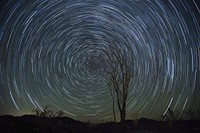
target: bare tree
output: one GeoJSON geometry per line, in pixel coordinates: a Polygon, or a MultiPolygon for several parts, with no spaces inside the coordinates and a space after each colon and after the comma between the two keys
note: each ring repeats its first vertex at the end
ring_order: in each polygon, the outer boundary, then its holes
{"type": "MultiPolygon", "coordinates": [[[[130,62],[126,56],[124,56],[121,54],[117,53],[115,57],[109,58],[108,57],[107,64],[108,64],[107,71],[109,82],[111,83],[112,87],[111,87],[114,91],[116,95],[117,103],[120,114],[120,122],[121,122],[125,121],[126,117],[126,103],[128,94],[128,90],[130,86],[131,81],[133,77],[133,69],[130,62]]],[[[113,91],[110,91],[111,93],[112,98],[115,99],[113,93],[113,91]]],[[[113,105],[114,107],[114,104],[113,105]]]]}
{"type": "Polygon", "coordinates": [[[62,117],[65,113],[61,110],[57,111],[56,113],[58,117],[62,117]]]}
{"type": "Polygon", "coordinates": [[[46,105],[45,107],[44,105],[42,111],[38,109],[34,109],[33,112],[36,116],[43,117],[54,117],[54,113],[51,109],[50,111],[50,105],[46,105]]]}
{"type": "Polygon", "coordinates": [[[173,110],[169,108],[166,113],[162,116],[162,120],[165,120],[163,121],[168,120],[175,120],[182,119],[180,117],[180,113],[177,112],[177,113],[173,111],[173,110]]]}
{"type": "Polygon", "coordinates": [[[52,112],[50,109],[50,105],[47,105],[43,107],[43,110],[40,115],[42,116],[40,117],[49,117],[52,112]]]}
{"type": "MultiPolygon", "coordinates": [[[[116,118],[115,109],[115,94],[113,93],[115,93],[113,89],[112,88],[111,83],[109,83],[110,92],[112,99],[112,106],[113,116],[114,122],[116,122],[116,118]]],[[[111,81],[111,80],[110,79],[110,81],[111,81]]]]}
{"type": "Polygon", "coordinates": [[[41,112],[40,110],[36,109],[32,111],[36,116],[40,116],[41,112]]]}

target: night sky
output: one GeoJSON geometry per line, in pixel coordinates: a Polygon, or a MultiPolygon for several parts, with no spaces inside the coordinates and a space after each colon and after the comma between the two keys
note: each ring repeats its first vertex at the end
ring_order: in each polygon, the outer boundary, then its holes
{"type": "Polygon", "coordinates": [[[113,116],[112,113],[112,99],[110,95],[108,80],[105,70],[107,65],[106,61],[109,56],[115,58],[116,53],[121,53],[126,58],[134,72],[134,76],[130,86],[127,102],[127,118],[132,119],[144,117],[154,119],[160,119],[166,112],[168,108],[179,114],[185,119],[192,119],[184,114],[191,110],[197,117],[200,109],[200,0],[194,0],[106,0],[0,0],[0,115],[8,114],[15,115],[20,115],[31,113],[33,109],[41,109],[45,105],[51,105],[52,110],[63,110],[67,116],[71,117],[77,120],[88,120],[92,121],[111,120],[113,116]]]}

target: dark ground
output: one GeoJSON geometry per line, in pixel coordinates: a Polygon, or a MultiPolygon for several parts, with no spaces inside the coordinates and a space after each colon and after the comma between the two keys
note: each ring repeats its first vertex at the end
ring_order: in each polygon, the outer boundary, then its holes
{"type": "Polygon", "coordinates": [[[39,117],[31,115],[25,115],[20,117],[16,117],[8,115],[4,115],[6,116],[0,116],[0,133],[200,133],[200,120],[175,121],[156,121],[142,118],[142,119],[131,121],[133,120],[128,120],[123,124],[111,122],[107,123],[94,124],[77,121],[67,117],[57,117],[51,118],[43,117],[39,117]]]}

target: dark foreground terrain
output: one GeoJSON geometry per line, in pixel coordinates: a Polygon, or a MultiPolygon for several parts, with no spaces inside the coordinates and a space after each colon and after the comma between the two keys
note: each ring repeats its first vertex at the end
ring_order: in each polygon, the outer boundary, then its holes
{"type": "Polygon", "coordinates": [[[164,133],[200,133],[200,121],[198,120],[176,121],[166,121],[164,122],[145,119],[141,119],[133,121],[131,120],[127,120],[124,124],[114,123],[113,122],[97,124],[86,123],[78,121],[76,121],[70,118],[66,117],[61,117],[63,118],[57,117],[51,118],[43,117],[39,117],[31,115],[25,115],[20,117],[16,117],[7,115],[5,116],[0,116],[0,133],[164,133]]]}

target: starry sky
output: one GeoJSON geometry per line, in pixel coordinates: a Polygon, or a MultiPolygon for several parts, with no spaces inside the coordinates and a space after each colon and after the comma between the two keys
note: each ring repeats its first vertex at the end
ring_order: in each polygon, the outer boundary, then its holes
{"type": "Polygon", "coordinates": [[[169,108],[176,112],[186,119],[191,119],[183,114],[188,111],[192,111],[197,116],[199,116],[200,104],[200,2],[197,0],[90,0],[0,0],[0,115],[8,114],[15,115],[19,115],[30,113],[34,109],[41,109],[45,105],[51,105],[53,110],[63,110],[67,116],[71,117],[77,120],[88,120],[92,121],[111,120],[113,116],[112,113],[112,99],[110,95],[108,80],[106,73],[106,61],[108,57],[115,58],[116,54],[124,55],[131,66],[134,76],[131,82],[127,102],[127,118],[132,119],[144,117],[154,119],[160,119],[166,112],[169,108]]]}

